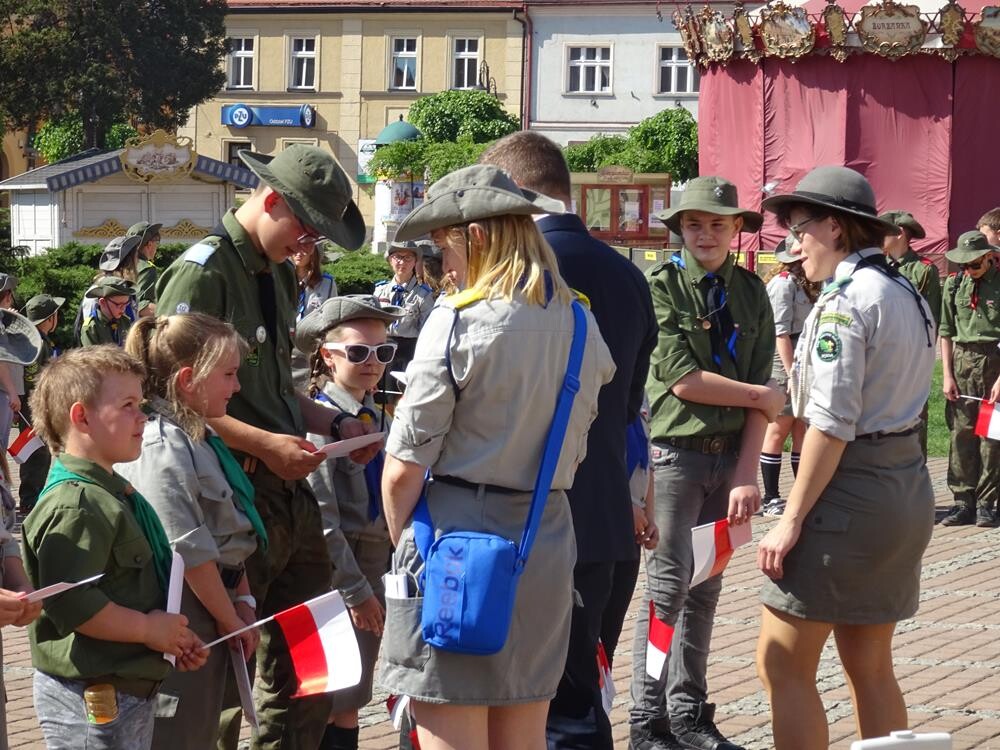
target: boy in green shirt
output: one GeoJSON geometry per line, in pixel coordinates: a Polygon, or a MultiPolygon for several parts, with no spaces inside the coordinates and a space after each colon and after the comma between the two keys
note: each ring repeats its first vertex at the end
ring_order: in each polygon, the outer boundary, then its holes
{"type": "Polygon", "coordinates": [[[102,574],[98,581],[65,592],[47,600],[42,614],[30,629],[30,645],[35,673],[34,696],[39,723],[50,747],[81,746],[82,737],[108,748],[148,749],[152,738],[154,698],[170,667],[163,654],[175,655],[178,669],[198,669],[208,657],[201,641],[187,626],[186,616],[163,612],[171,552],[159,520],[143,498],[113,469],[114,463],[132,461],[139,456],[146,417],[141,410],[143,366],[113,345],[73,350],[50,363],[42,373],[31,398],[36,430],[56,457],[37,506],[24,522],[25,566],[35,588],[102,574]],[[89,718],[83,692],[93,685],[109,685],[114,689],[117,719],[100,725],[89,718]]]}
{"type": "Polygon", "coordinates": [[[79,344],[84,347],[102,344],[114,344],[123,347],[131,322],[125,313],[129,303],[135,292],[135,286],[130,282],[119,277],[109,276],[100,279],[84,293],[86,298],[96,298],[97,302],[88,318],[83,322],[80,333],[79,344]]]}

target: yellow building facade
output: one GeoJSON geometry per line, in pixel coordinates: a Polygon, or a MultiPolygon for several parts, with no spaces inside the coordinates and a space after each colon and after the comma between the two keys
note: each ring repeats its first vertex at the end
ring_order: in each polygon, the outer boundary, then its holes
{"type": "Polygon", "coordinates": [[[293,143],[307,143],[331,150],[351,177],[361,177],[355,197],[370,226],[373,212],[372,192],[359,165],[359,149],[369,144],[386,125],[406,115],[410,105],[421,96],[455,88],[493,87],[507,109],[520,118],[525,31],[512,6],[501,2],[485,11],[482,2],[469,9],[426,12],[409,2],[405,12],[396,12],[390,3],[368,11],[365,3],[339,9],[336,5],[288,10],[289,3],[244,1],[232,1],[226,27],[233,48],[226,59],[227,87],[214,99],[195,108],[178,134],[192,137],[197,153],[234,163],[241,148],[274,155],[293,143]]]}

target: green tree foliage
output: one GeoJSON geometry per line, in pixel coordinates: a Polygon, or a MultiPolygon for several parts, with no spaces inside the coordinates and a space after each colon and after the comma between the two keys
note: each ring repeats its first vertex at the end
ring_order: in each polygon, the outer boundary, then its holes
{"type": "MultiPolygon", "coordinates": [[[[68,115],[58,120],[49,121],[40,127],[34,139],[34,147],[48,163],[53,163],[77,153],[84,148],[84,130],[82,118],[78,115],[68,115]]],[[[127,139],[137,135],[137,130],[127,123],[120,122],[112,125],[106,135],[105,144],[108,149],[117,149],[123,147],[127,139]]]]}
{"type": "Polygon", "coordinates": [[[7,126],[27,127],[41,121],[60,120],[66,115],[77,112],[82,121],[85,146],[105,146],[108,132],[123,116],[146,127],[174,130],[184,121],[190,108],[214,96],[226,81],[221,63],[226,51],[224,19],[226,11],[226,0],[172,0],[163,3],[146,0],[0,0],[0,18],[4,19],[0,42],[0,116],[7,126]]]}
{"type": "Polygon", "coordinates": [[[496,97],[485,91],[473,90],[450,90],[419,98],[409,109],[409,119],[423,134],[428,141],[436,143],[457,142],[461,136],[466,136],[474,143],[488,143],[515,131],[520,127],[518,119],[504,108],[496,97]]]}
{"type": "Polygon", "coordinates": [[[411,141],[401,141],[377,147],[368,165],[368,173],[378,179],[393,179],[400,175],[413,174],[416,179],[420,179],[426,166],[425,153],[428,145],[425,138],[411,141]]]}
{"type": "Polygon", "coordinates": [[[332,275],[337,284],[339,294],[370,294],[373,290],[376,283],[392,277],[392,271],[384,258],[379,254],[370,253],[370,247],[366,246],[357,251],[346,253],[333,263],[323,265],[324,271],[332,275]]]}
{"type": "Polygon", "coordinates": [[[598,134],[593,136],[587,142],[571,145],[563,151],[571,172],[594,172],[602,167],[617,163],[619,156],[629,143],[624,136],[598,134]]]}

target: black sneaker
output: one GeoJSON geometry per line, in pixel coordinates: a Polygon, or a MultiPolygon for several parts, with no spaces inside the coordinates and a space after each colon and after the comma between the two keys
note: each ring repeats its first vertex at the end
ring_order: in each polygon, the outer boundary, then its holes
{"type": "Polygon", "coordinates": [[[975,525],[982,528],[996,528],[1000,523],[994,511],[987,507],[981,507],[977,509],[975,525]]]}
{"type": "Polygon", "coordinates": [[[669,731],[655,729],[648,724],[632,724],[630,728],[630,737],[627,750],[683,750],[683,748],[669,731]]]}
{"type": "Polygon", "coordinates": [[[702,703],[694,716],[673,718],[671,724],[672,730],[680,748],[687,750],[743,750],[745,749],[727,740],[714,724],[714,704],[702,703]]]}
{"type": "Polygon", "coordinates": [[[976,515],[973,509],[964,505],[954,505],[940,522],[941,526],[957,526],[970,525],[975,522],[976,515]]]}

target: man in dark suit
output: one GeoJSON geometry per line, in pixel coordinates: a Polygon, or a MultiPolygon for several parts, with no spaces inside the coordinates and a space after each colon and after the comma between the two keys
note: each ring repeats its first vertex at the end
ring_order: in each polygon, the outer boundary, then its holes
{"type": "MultiPolygon", "coordinates": [[[[557,693],[550,706],[547,727],[548,748],[585,748],[589,750],[614,750],[610,724],[602,705],[596,657],[597,641],[602,637],[608,656],[612,657],[638,574],[639,554],[637,542],[651,540],[656,532],[640,512],[634,522],[626,464],[626,429],[640,411],[651,352],[656,342],[657,330],[648,283],[636,267],[609,246],[591,237],[581,219],[573,213],[544,216],[537,225],[557,256],[560,271],[570,287],[588,296],[592,310],[617,367],[615,378],[600,391],[597,417],[589,431],[587,457],[579,467],[569,497],[577,540],[577,560],[573,582],[583,602],[574,608],[567,663],[557,693]]],[[[524,130],[501,139],[484,153],[480,161],[506,169],[519,186],[570,203],[570,173],[559,146],[540,134],[524,130]]]]}

